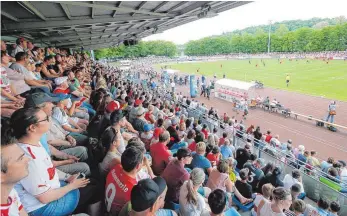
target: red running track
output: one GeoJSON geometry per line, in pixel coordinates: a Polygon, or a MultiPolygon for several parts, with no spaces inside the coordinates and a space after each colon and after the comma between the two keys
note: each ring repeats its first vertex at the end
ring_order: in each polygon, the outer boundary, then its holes
{"type": "MultiPolygon", "coordinates": [[[[252,124],[261,128],[261,132],[264,133],[269,129],[271,130],[273,135],[279,134],[282,143],[291,138],[294,146],[303,145],[309,151],[313,150],[317,151],[317,157],[321,159],[325,160],[329,157],[335,157],[333,158],[347,160],[347,131],[342,129],[337,132],[332,132],[323,127],[319,127],[315,126],[315,121],[299,118],[296,120],[292,117],[286,118],[277,113],[270,113],[260,108],[250,109],[245,123],[248,127],[252,124]]],[[[288,108],[297,113],[305,115],[311,115],[316,118],[320,119],[326,116],[328,104],[331,100],[323,98],[296,93],[283,90],[268,88],[256,90],[257,95],[264,97],[269,96],[271,101],[274,97],[283,105],[288,108]]],[[[220,115],[226,113],[230,116],[235,116],[238,120],[242,119],[242,113],[238,114],[232,110],[232,103],[215,97],[212,91],[210,101],[202,96],[195,99],[206,104],[207,108],[215,107],[220,115]]],[[[335,117],[335,123],[340,125],[347,126],[347,102],[337,101],[337,114],[335,117]]],[[[188,86],[180,86],[176,85],[178,92],[182,92],[186,96],[190,96],[188,86]]]]}

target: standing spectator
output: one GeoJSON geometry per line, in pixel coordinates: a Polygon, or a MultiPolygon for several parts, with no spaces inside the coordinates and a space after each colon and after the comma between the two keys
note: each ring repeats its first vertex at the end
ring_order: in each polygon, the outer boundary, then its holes
{"type": "Polygon", "coordinates": [[[240,216],[240,214],[232,207],[225,211],[226,208],[228,203],[227,204],[227,200],[225,192],[219,189],[212,191],[211,193],[208,197],[208,203],[210,207],[211,211],[211,216],[219,216],[223,215],[228,216],[240,216]]]}
{"type": "Polygon", "coordinates": [[[177,151],[177,158],[173,159],[168,165],[163,172],[161,176],[165,179],[168,186],[168,191],[166,197],[166,202],[170,203],[171,202],[178,203],[179,199],[179,192],[181,187],[185,181],[189,180],[190,175],[186,169],[185,170],[185,165],[189,165],[191,163],[192,159],[191,151],[186,148],[182,148],[177,151]]]}
{"type": "Polygon", "coordinates": [[[105,197],[106,211],[114,215],[117,215],[124,205],[130,200],[132,188],[137,184],[136,175],[141,170],[143,162],[144,156],[142,151],[134,147],[130,147],[124,151],[121,157],[121,163],[112,168],[108,175],[107,174],[105,189],[105,197]]]}
{"type": "Polygon", "coordinates": [[[179,200],[180,207],[179,212],[180,210],[180,215],[185,216],[200,216],[203,214],[207,214],[208,212],[205,200],[203,196],[199,193],[198,194],[198,190],[202,185],[205,179],[205,175],[203,170],[199,168],[194,168],[190,174],[190,178],[189,180],[184,182],[180,189],[179,200]]]}
{"type": "Polygon", "coordinates": [[[331,101],[328,107],[328,114],[325,120],[327,122],[328,122],[330,118],[330,121],[332,123],[334,123],[334,118],[336,114],[336,101],[331,101]]]}
{"type": "Polygon", "coordinates": [[[169,132],[165,131],[159,135],[159,142],[151,145],[150,148],[150,153],[152,157],[152,166],[153,172],[157,175],[161,175],[164,170],[169,163],[169,161],[172,157],[171,153],[168,148],[167,145],[170,141],[170,136],[169,132]]]}

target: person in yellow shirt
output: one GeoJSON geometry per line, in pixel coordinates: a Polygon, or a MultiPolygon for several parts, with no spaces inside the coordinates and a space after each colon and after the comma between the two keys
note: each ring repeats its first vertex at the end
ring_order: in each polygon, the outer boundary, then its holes
{"type": "Polygon", "coordinates": [[[289,74],[287,74],[286,78],[286,82],[287,88],[289,86],[290,78],[289,74]]]}
{"type": "Polygon", "coordinates": [[[311,156],[310,157],[312,161],[312,165],[315,167],[320,167],[320,161],[316,158],[317,154],[317,152],[315,151],[311,151],[311,156]]]}

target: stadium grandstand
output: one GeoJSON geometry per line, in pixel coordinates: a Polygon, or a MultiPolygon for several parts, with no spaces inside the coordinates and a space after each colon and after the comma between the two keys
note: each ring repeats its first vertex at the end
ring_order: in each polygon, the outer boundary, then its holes
{"type": "MultiPolygon", "coordinates": [[[[56,216],[65,215],[138,215],[227,216],[249,215],[270,216],[297,215],[314,216],[347,215],[347,170],[345,158],[319,160],[315,151],[307,149],[302,145],[294,146],[291,140],[283,141],[269,131],[261,131],[260,126],[246,125],[244,121],[218,112],[216,107],[209,107],[185,94],[178,93],[176,85],[179,81],[176,74],[168,75],[154,68],[154,64],[169,62],[170,58],[153,56],[122,61],[119,67],[93,58],[93,49],[115,46],[119,44],[134,45],[142,38],[202,18],[215,16],[219,13],[249,3],[236,1],[199,2],[195,1],[170,2],[164,1],[144,2],[82,2],[78,1],[44,2],[19,1],[15,2],[1,2],[1,176],[1,215],[7,216],[24,215],[56,216]]],[[[325,52],[326,53],[286,54],[288,58],[292,56],[326,58],[341,54],[325,52]]],[[[231,54],[227,56],[199,57],[200,59],[243,58],[242,54],[231,54]]]]}

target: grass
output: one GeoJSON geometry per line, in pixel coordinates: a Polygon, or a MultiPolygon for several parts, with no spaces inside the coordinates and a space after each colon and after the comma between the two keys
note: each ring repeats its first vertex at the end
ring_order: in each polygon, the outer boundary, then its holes
{"type": "MultiPolygon", "coordinates": [[[[264,67],[260,59],[252,59],[250,65],[248,60],[228,60],[209,62],[201,62],[175,63],[165,64],[173,69],[177,69],[184,73],[197,74],[197,69],[199,68],[199,75],[204,75],[212,78],[215,73],[220,80],[225,72],[226,78],[246,81],[257,80],[262,81],[265,86],[291,91],[338,100],[347,101],[347,61],[339,60],[333,60],[326,64],[326,62],[321,60],[312,60],[308,63],[304,60],[293,61],[285,60],[280,64],[277,59],[265,60],[264,59],[265,65],[264,67]],[[290,86],[286,88],[285,78],[288,73],[290,76],[290,86]],[[255,67],[257,63],[259,67],[255,67]]],[[[159,68],[164,65],[155,65],[159,68]]]]}

